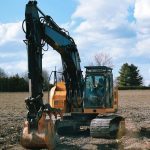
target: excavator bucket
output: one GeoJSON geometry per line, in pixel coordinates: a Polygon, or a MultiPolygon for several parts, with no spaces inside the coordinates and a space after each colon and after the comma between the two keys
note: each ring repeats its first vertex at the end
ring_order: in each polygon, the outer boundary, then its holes
{"type": "Polygon", "coordinates": [[[55,146],[56,139],[55,134],[56,136],[55,132],[54,125],[52,120],[50,116],[47,120],[46,112],[45,114],[44,112],[40,120],[39,121],[38,126],[38,130],[36,131],[29,131],[28,121],[27,120],[24,124],[23,132],[21,138],[21,144],[24,148],[31,149],[38,149],[45,148],[51,150],[52,150],[56,147],[55,146]]]}

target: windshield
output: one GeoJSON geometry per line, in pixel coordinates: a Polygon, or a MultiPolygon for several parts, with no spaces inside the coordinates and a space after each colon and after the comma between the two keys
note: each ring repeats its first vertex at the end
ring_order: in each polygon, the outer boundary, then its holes
{"type": "Polygon", "coordinates": [[[106,85],[106,81],[104,76],[100,76],[94,75],[92,76],[87,76],[86,79],[85,95],[85,100],[86,98],[85,104],[84,102],[85,107],[104,107],[105,90],[106,85]]]}

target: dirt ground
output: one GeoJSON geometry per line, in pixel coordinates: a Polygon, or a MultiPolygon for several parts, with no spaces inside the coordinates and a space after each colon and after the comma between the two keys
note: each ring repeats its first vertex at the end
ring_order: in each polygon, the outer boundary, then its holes
{"type": "MultiPolygon", "coordinates": [[[[119,109],[118,113],[126,118],[126,133],[124,137],[118,140],[111,140],[91,138],[87,132],[77,136],[64,136],[58,137],[57,145],[56,146],[56,150],[75,150],[79,149],[94,150],[100,149],[101,150],[144,150],[150,150],[150,137],[146,136],[140,134],[140,129],[142,125],[150,124],[150,90],[141,91],[139,90],[132,90],[130,91],[119,91],[119,109]]],[[[19,145],[20,135],[22,128],[23,123],[26,117],[26,112],[24,100],[28,95],[28,93],[0,93],[0,149],[7,150],[7,149],[16,150],[25,150],[19,145]]]]}

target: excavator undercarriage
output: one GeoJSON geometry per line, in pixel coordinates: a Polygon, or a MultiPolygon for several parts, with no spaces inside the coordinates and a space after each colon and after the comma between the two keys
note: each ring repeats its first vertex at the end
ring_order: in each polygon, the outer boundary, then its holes
{"type": "Polygon", "coordinates": [[[118,139],[122,137],[125,133],[125,119],[117,115],[111,114],[113,115],[108,114],[110,115],[96,116],[96,115],[87,114],[86,113],[87,117],[82,114],[81,113],[80,116],[80,117],[76,118],[78,117],[66,116],[62,119],[64,120],[57,120],[56,125],[57,133],[60,135],[73,135],[78,134],[84,130],[88,130],[90,131],[90,135],[95,138],[106,138],[111,139],[116,138],[118,139]],[[91,116],[91,117],[88,116],[92,115],[91,116]],[[81,114],[82,116],[81,118],[81,114]]]}

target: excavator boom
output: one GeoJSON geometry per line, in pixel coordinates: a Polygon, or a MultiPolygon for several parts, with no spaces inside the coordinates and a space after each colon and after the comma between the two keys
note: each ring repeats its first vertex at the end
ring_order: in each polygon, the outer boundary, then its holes
{"type": "Polygon", "coordinates": [[[21,139],[21,143],[23,147],[28,148],[43,148],[54,149],[55,145],[55,131],[53,122],[51,118],[52,114],[56,116],[56,115],[61,113],[59,109],[51,108],[50,104],[44,104],[43,99],[43,87],[42,66],[42,46],[43,48],[42,40],[43,34],[42,25],[38,12],[38,8],[36,7],[37,3],[36,1],[29,1],[27,5],[26,6],[25,17],[25,21],[22,23],[26,23],[26,30],[24,30],[25,34],[26,34],[26,38],[25,42],[27,46],[28,62],[28,67],[29,89],[31,89],[30,93],[31,95],[25,101],[27,109],[28,109],[27,120],[24,124],[24,127],[21,139]]]}

